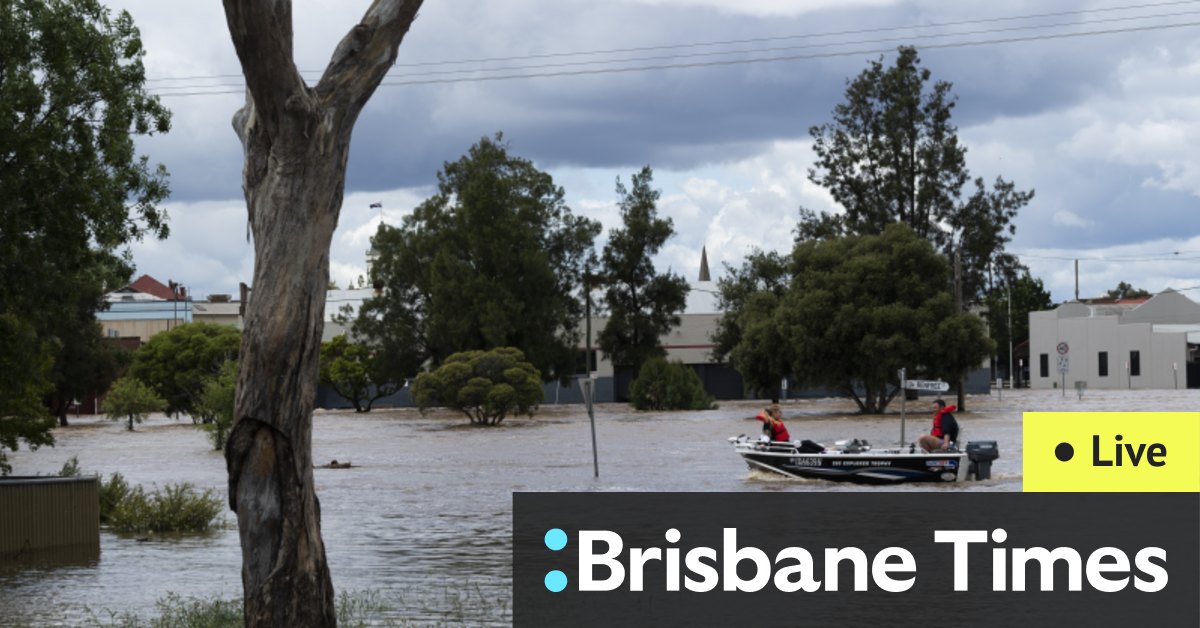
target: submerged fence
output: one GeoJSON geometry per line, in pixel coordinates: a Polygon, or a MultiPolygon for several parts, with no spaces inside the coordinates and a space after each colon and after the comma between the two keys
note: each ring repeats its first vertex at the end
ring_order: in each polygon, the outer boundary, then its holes
{"type": "Polygon", "coordinates": [[[99,554],[99,516],[98,477],[8,477],[0,479],[0,564],[43,557],[66,556],[76,559],[96,558],[99,554]]]}

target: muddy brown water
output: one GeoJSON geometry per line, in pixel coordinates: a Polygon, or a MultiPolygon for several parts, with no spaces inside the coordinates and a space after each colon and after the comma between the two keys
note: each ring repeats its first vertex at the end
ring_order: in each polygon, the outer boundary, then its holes
{"type": "MultiPolygon", "coordinates": [[[[755,402],[727,402],[714,412],[640,413],[621,403],[597,406],[600,478],[593,479],[590,431],[583,407],[544,405],[535,418],[509,418],[500,428],[469,427],[463,417],[448,413],[421,414],[411,409],[379,410],[366,414],[319,411],[314,418],[314,461],[351,461],[349,469],[315,469],[324,537],[335,586],[340,591],[377,591],[392,609],[392,616],[417,623],[511,624],[511,495],[518,491],[1021,491],[1021,412],[1038,410],[1193,411],[1200,407],[1200,391],[1089,391],[1081,402],[1073,392],[1023,390],[968,398],[969,412],[957,413],[966,438],[997,440],[1001,454],[989,481],[930,486],[871,487],[782,479],[749,471],[725,439],[758,431],[755,402]]],[[[0,567],[0,625],[75,625],[93,615],[104,620],[110,611],[155,616],[155,601],[170,592],[197,597],[240,597],[240,553],[236,529],[226,529],[202,536],[140,539],[102,532],[100,559],[88,563],[0,567]]],[[[53,474],[73,455],[88,473],[122,473],[129,482],[148,486],[187,482],[226,495],[225,460],[190,423],[157,416],[130,433],[120,424],[93,417],[75,418],[71,427],[56,430],[57,446],[9,456],[18,475],[53,474]]],[[[855,417],[853,402],[837,399],[785,401],[785,420],[793,437],[828,442],[847,437],[866,438],[877,446],[896,444],[901,429],[898,403],[883,417],[855,417]]],[[[907,437],[910,441],[929,428],[929,399],[908,403],[907,437]]]]}

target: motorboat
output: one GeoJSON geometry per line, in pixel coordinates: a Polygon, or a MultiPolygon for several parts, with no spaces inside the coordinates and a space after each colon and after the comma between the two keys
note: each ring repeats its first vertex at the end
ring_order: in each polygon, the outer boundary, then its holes
{"type": "Polygon", "coordinates": [[[892,484],[904,482],[950,482],[990,478],[990,463],[999,456],[995,441],[977,441],[968,443],[965,449],[953,448],[947,451],[926,452],[915,446],[891,449],[875,449],[865,440],[839,441],[829,448],[811,441],[777,441],[740,435],[728,439],[750,468],[771,472],[794,478],[818,479],[875,484],[892,484]]]}

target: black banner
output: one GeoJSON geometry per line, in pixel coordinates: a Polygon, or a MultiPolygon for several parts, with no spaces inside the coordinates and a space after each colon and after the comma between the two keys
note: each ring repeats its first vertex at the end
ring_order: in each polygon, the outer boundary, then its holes
{"type": "Polygon", "coordinates": [[[1193,494],[926,493],[801,493],[779,494],[649,493],[514,493],[514,619],[517,626],[981,626],[1200,626],[1200,496],[1193,494]]]}

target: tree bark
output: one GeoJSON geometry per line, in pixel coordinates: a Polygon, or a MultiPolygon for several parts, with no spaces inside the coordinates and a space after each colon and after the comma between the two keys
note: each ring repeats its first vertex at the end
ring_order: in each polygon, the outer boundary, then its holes
{"type": "Polygon", "coordinates": [[[226,445],[230,506],[237,514],[243,558],[244,618],[247,626],[336,626],[333,588],[320,530],[320,510],[313,483],[311,439],[331,241],[341,207],[351,132],[359,113],[394,61],[401,41],[415,17],[422,0],[374,0],[361,22],[344,37],[316,87],[307,86],[294,65],[290,0],[224,0],[228,26],[247,82],[247,103],[233,118],[245,152],[244,190],[255,249],[254,289],[246,305],[235,406],[235,422],[226,445]]]}

